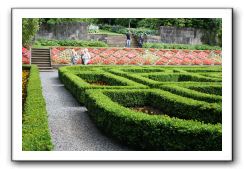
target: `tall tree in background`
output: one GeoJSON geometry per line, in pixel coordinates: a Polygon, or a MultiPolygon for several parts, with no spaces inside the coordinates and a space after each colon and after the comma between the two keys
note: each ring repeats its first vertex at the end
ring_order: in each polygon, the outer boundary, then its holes
{"type": "Polygon", "coordinates": [[[27,47],[25,48],[29,48],[31,46],[32,42],[33,39],[35,35],[39,29],[39,19],[37,18],[23,18],[22,21],[22,46],[27,47]]]}

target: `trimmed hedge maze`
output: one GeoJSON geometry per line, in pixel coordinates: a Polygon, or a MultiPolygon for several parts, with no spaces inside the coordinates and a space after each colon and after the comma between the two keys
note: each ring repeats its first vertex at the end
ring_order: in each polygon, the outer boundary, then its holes
{"type": "Polygon", "coordinates": [[[180,67],[139,66],[68,66],[59,69],[59,77],[66,87],[80,103],[87,107],[88,113],[99,129],[108,136],[116,140],[137,150],[185,151],[222,151],[222,70],[221,66],[199,67],[188,67],[184,66],[180,67]]]}
{"type": "Polygon", "coordinates": [[[24,66],[23,65],[22,70],[28,70],[29,72],[29,76],[27,84],[26,99],[25,103],[24,104],[22,116],[22,150],[25,151],[43,151],[52,150],[53,146],[51,139],[48,123],[46,107],[45,99],[43,98],[42,91],[41,83],[37,66],[33,65],[31,66],[24,66]]]}

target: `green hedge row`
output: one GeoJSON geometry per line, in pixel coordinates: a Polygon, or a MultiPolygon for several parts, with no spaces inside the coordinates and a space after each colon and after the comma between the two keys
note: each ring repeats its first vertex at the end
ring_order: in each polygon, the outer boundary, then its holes
{"type": "MultiPolygon", "coordinates": [[[[197,74],[183,73],[163,73],[159,72],[151,73],[129,73],[119,69],[109,69],[108,71],[116,75],[125,77],[135,81],[136,82],[152,87],[157,87],[161,85],[165,85],[174,84],[180,85],[184,84],[186,85],[195,84],[199,84],[199,82],[203,82],[206,84],[213,84],[220,83],[222,80],[218,78],[214,78],[202,76],[197,74]]],[[[173,70],[175,69],[169,69],[165,71],[173,70]]]]}
{"type": "Polygon", "coordinates": [[[150,48],[167,49],[179,49],[196,50],[222,50],[222,48],[218,46],[203,45],[197,45],[181,44],[171,44],[155,43],[144,43],[143,46],[143,48],[150,48]]]}
{"type": "Polygon", "coordinates": [[[206,124],[198,121],[181,119],[169,116],[175,116],[176,112],[190,117],[188,118],[195,118],[196,114],[205,120],[211,117],[210,122],[212,118],[218,121],[221,121],[221,108],[215,104],[204,105],[204,102],[197,101],[177,96],[167,92],[155,89],[126,89],[116,90],[112,89],[108,90],[91,89],[86,91],[86,99],[85,104],[89,111],[88,112],[91,117],[99,128],[109,136],[113,137],[121,142],[139,150],[155,150],[178,151],[222,151],[222,129],[221,124],[206,124]],[[160,108],[164,113],[170,115],[150,115],[133,111],[130,107],[143,105],[150,104],[158,107],[160,104],[160,108]]]}
{"type": "MultiPolygon", "coordinates": [[[[198,67],[196,72],[190,73],[194,68],[188,67],[172,67],[128,66],[119,67],[117,66],[73,66],[71,67],[63,67],[59,69],[59,77],[69,91],[75,96],[78,101],[86,106],[89,114],[100,129],[110,136],[136,149],[143,150],[184,150],[200,150],[205,151],[218,150],[222,150],[222,133],[221,129],[222,117],[222,109],[221,96],[219,96],[203,93],[191,88],[192,87],[197,87],[203,91],[207,85],[221,87],[221,78],[210,78],[199,74],[209,67],[198,67]],[[160,109],[164,115],[150,115],[134,111],[130,108],[140,106],[150,106],[160,109]],[[88,82],[100,81],[100,80],[114,86],[100,86],[92,85],[88,82]],[[149,76],[159,76],[161,82],[150,79],[149,76]],[[151,87],[159,89],[148,89],[151,87]],[[185,80],[195,80],[193,81],[183,81],[185,80]]],[[[217,73],[219,68],[215,67],[210,73],[217,73]]]]}
{"type": "Polygon", "coordinates": [[[60,80],[64,83],[65,86],[72,94],[81,104],[84,104],[85,99],[85,90],[90,89],[118,89],[125,88],[129,89],[142,88],[148,88],[147,86],[140,84],[130,80],[123,77],[117,76],[113,74],[106,72],[98,72],[100,71],[89,72],[77,73],[79,74],[70,73],[66,70],[65,69],[67,68],[60,68],[59,71],[59,76],[60,80]],[[106,82],[111,85],[105,86],[93,85],[89,84],[89,81],[101,81],[99,80],[106,82]]]}
{"type": "Polygon", "coordinates": [[[192,90],[182,87],[174,85],[166,86],[168,85],[162,85],[164,86],[160,86],[159,88],[181,96],[194,99],[194,100],[198,100],[207,102],[212,103],[221,103],[222,101],[222,97],[216,95],[203,93],[192,90]]]}
{"type": "Polygon", "coordinates": [[[222,96],[222,86],[220,84],[214,85],[215,84],[211,85],[206,85],[202,84],[204,85],[199,85],[193,86],[195,85],[189,85],[185,87],[188,88],[192,90],[194,90],[205,93],[211,94],[218,95],[222,96]]]}
{"type": "Polygon", "coordinates": [[[169,81],[178,82],[188,81],[205,82],[221,82],[222,80],[218,78],[208,77],[197,74],[189,73],[163,73],[165,74],[160,73],[156,72],[158,73],[153,73],[143,74],[144,77],[148,77],[150,79],[161,82],[171,82],[169,81]]]}
{"type": "Polygon", "coordinates": [[[211,104],[193,99],[180,96],[169,92],[156,89],[149,95],[148,93],[146,99],[144,95],[142,98],[141,94],[146,94],[144,93],[138,94],[139,90],[137,92],[132,92],[129,90],[127,91],[122,89],[122,92],[118,91],[109,96],[115,101],[127,107],[139,106],[148,105],[159,108],[164,111],[163,113],[171,116],[186,119],[194,119],[199,121],[203,121],[207,123],[221,123],[222,119],[222,113],[221,104],[217,103],[211,103],[211,104]],[[144,104],[137,104],[142,102],[144,104]]]}
{"type": "Polygon", "coordinates": [[[42,90],[38,67],[34,65],[31,66],[23,66],[23,69],[29,69],[30,73],[27,86],[27,94],[26,101],[24,106],[24,110],[22,114],[22,150],[25,151],[43,151],[52,150],[53,146],[48,125],[48,121],[46,108],[46,104],[42,94],[42,90]]]}
{"type": "Polygon", "coordinates": [[[93,41],[77,40],[54,40],[42,39],[38,39],[40,40],[36,40],[34,45],[35,47],[48,46],[68,46],[85,47],[108,47],[108,46],[105,42],[101,41],[93,41]]]}

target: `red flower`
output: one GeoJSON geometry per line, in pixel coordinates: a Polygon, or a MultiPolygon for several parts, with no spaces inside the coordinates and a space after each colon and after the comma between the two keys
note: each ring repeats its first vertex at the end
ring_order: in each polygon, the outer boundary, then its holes
{"type": "Polygon", "coordinates": [[[119,65],[127,64],[130,60],[126,57],[124,57],[122,58],[115,63],[119,65]]]}
{"type": "Polygon", "coordinates": [[[188,58],[184,58],[181,63],[183,65],[187,65],[191,64],[191,60],[188,58]]]}
{"type": "Polygon", "coordinates": [[[202,61],[200,59],[196,59],[192,61],[192,64],[195,65],[202,65],[202,61]]]}
{"type": "Polygon", "coordinates": [[[29,50],[25,49],[27,48],[22,48],[22,63],[25,64],[30,64],[30,55],[31,55],[29,50]]]}
{"type": "Polygon", "coordinates": [[[210,59],[207,59],[203,60],[203,62],[204,65],[209,65],[213,64],[213,61],[210,59]]]}

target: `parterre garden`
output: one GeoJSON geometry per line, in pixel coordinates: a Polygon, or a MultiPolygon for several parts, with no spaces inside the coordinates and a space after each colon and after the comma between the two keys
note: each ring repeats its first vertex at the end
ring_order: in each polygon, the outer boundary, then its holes
{"type": "Polygon", "coordinates": [[[89,115],[94,122],[101,131],[108,136],[136,150],[153,150],[176,151],[222,151],[222,66],[127,66],[91,66],[68,66],[59,68],[59,77],[65,86],[80,103],[87,107],[89,115]]]}

